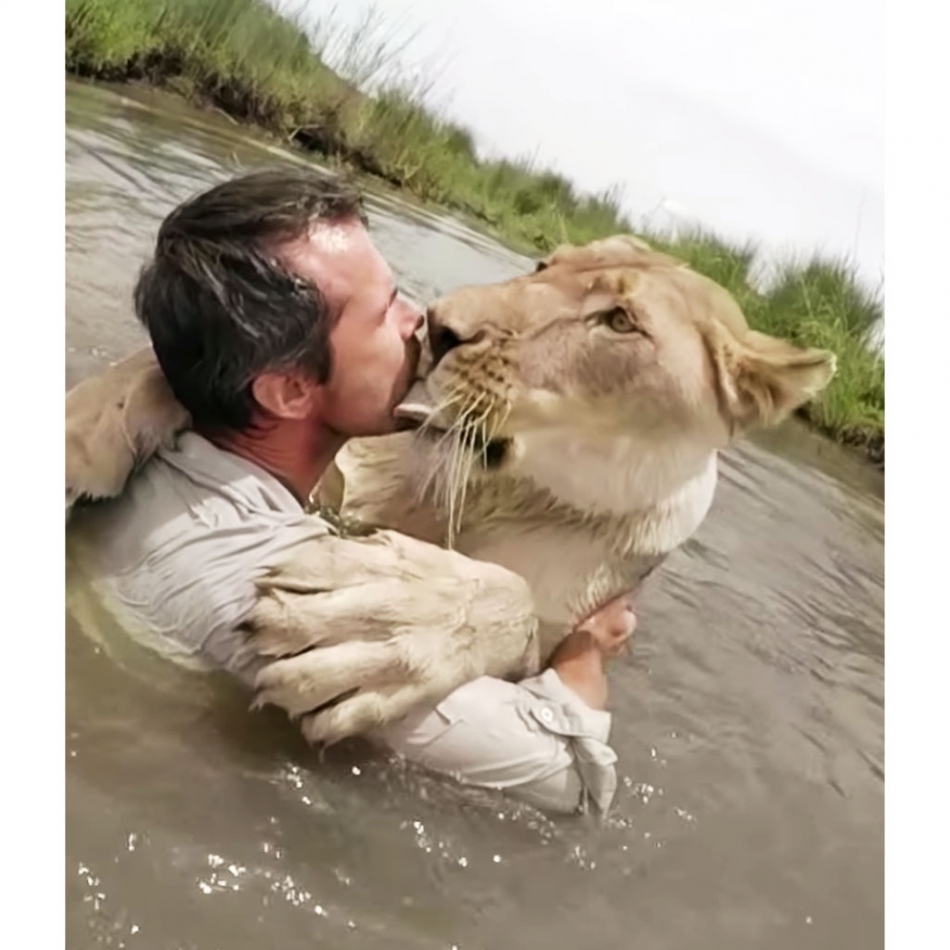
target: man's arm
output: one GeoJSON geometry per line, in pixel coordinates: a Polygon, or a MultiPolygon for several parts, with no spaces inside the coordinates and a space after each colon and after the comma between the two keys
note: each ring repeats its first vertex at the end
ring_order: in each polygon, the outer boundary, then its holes
{"type": "Polygon", "coordinates": [[[632,594],[626,594],[613,600],[586,619],[560,644],[551,659],[549,666],[556,671],[561,681],[580,697],[591,708],[601,710],[606,709],[607,695],[606,659],[622,651],[635,630],[636,624],[632,594]]]}
{"type": "Polygon", "coordinates": [[[591,803],[598,812],[606,812],[616,788],[615,755],[608,745],[610,715],[603,709],[606,701],[605,661],[622,650],[636,626],[630,597],[615,599],[576,628],[559,648],[545,672],[516,684],[484,676],[457,689],[432,710],[416,712],[379,732],[378,737],[405,757],[435,771],[449,774],[466,784],[505,790],[508,794],[548,811],[572,813],[591,803]]]}

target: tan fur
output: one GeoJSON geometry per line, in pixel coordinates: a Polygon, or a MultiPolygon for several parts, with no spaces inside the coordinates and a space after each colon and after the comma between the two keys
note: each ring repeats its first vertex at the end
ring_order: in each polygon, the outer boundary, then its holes
{"type": "Polygon", "coordinates": [[[526,675],[538,669],[537,622],[530,593],[522,578],[495,565],[479,562],[395,532],[379,531],[358,541],[332,536],[305,542],[260,584],[261,597],[246,626],[260,654],[276,659],[259,674],[257,702],[278,704],[293,716],[302,716],[305,735],[312,741],[326,742],[391,722],[421,704],[437,702],[462,683],[482,675],[526,675]],[[349,700],[314,714],[315,709],[352,690],[360,691],[349,700]]]}
{"type": "Polygon", "coordinates": [[[135,467],[149,458],[162,446],[172,444],[176,435],[190,426],[190,416],[174,398],[151,350],[147,349],[136,353],[114,366],[104,375],[87,379],[67,393],[65,411],[65,506],[67,519],[75,502],[83,498],[91,500],[118,496],[135,467]]]}
{"type": "MultiPolygon", "coordinates": [[[[657,564],[696,530],[713,500],[717,451],[750,426],[775,424],[826,386],[834,371],[834,357],[825,351],[805,350],[749,330],[737,304],[720,286],[633,238],[619,236],[581,248],[559,247],[533,274],[502,284],[459,290],[430,308],[431,352],[438,360],[424,383],[435,410],[425,431],[351,442],[324,478],[317,497],[349,517],[404,533],[429,545],[386,533],[309,542],[267,579],[249,624],[261,654],[281,657],[260,676],[260,697],[298,715],[344,694],[343,700],[307,716],[308,736],[329,742],[383,723],[481,674],[516,675],[537,667],[576,620],[617,594],[634,589],[657,564]],[[509,626],[483,612],[473,591],[480,589],[515,618],[509,626]],[[490,442],[506,446],[500,467],[487,469],[481,447],[490,442]],[[541,623],[538,630],[524,618],[528,597],[517,578],[527,579],[541,623]],[[459,553],[442,549],[449,540],[459,553]]],[[[67,497],[119,493],[134,465],[182,426],[181,412],[154,381],[155,368],[143,354],[135,372],[109,372],[67,411],[67,497]],[[147,411],[111,413],[102,407],[134,392],[147,393],[147,411]]]]}
{"type": "Polygon", "coordinates": [[[497,562],[529,579],[542,620],[542,657],[548,656],[565,629],[613,596],[636,588],[647,573],[698,528],[713,498],[716,452],[749,426],[775,424],[828,384],[835,366],[831,353],[800,348],[750,330],[737,304],[719,285],[634,239],[620,236],[579,248],[559,247],[532,275],[502,284],[458,290],[430,307],[431,347],[438,358],[448,331],[459,344],[446,353],[426,377],[427,396],[438,409],[433,417],[450,435],[427,438],[407,433],[350,443],[338,457],[333,504],[338,504],[340,478],[345,484],[342,511],[347,515],[453,547],[473,557],[497,562]],[[461,462],[455,432],[473,431],[511,444],[503,465],[489,472],[478,462],[461,462]],[[620,333],[596,324],[596,315],[620,308],[636,332],[620,333]]]}

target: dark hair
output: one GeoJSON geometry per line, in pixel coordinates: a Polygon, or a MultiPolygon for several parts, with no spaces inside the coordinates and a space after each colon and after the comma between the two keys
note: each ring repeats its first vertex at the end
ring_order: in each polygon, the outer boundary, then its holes
{"type": "Polygon", "coordinates": [[[288,168],[257,172],[223,183],[189,200],[170,213],[160,226],[153,258],[142,269],[134,293],[135,312],[149,334],[160,365],[174,393],[200,427],[238,429],[247,427],[257,406],[250,389],[254,377],[267,370],[299,367],[325,383],[331,371],[329,334],[338,315],[331,314],[319,287],[285,269],[271,252],[275,243],[303,236],[315,220],[338,221],[358,219],[365,223],[359,194],[348,186],[307,169],[288,168]]]}

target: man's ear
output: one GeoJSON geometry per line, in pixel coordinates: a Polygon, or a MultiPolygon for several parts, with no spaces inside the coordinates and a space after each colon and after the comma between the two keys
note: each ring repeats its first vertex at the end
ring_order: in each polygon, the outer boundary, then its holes
{"type": "Polygon", "coordinates": [[[273,417],[281,419],[299,420],[307,418],[312,414],[317,398],[319,385],[303,373],[285,372],[266,372],[256,376],[251,385],[253,396],[258,405],[273,417]]]}
{"type": "Polygon", "coordinates": [[[717,325],[705,336],[715,372],[721,407],[732,432],[741,431],[757,426],[771,426],[780,422],[801,406],[819,394],[830,382],[836,372],[836,357],[831,351],[809,348],[800,348],[778,338],[750,330],[739,341],[721,326],[717,325]]]}

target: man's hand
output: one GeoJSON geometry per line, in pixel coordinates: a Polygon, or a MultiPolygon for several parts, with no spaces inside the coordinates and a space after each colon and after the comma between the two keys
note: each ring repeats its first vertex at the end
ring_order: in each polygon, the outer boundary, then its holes
{"type": "Polygon", "coordinates": [[[637,626],[632,593],[614,599],[581,622],[561,643],[551,658],[550,665],[557,673],[561,680],[592,708],[600,710],[606,707],[608,689],[605,667],[606,658],[620,655],[637,626]]]}
{"type": "Polygon", "coordinates": [[[576,631],[586,631],[592,636],[605,657],[612,657],[620,655],[625,652],[629,641],[636,629],[637,619],[634,610],[634,594],[628,593],[616,598],[597,610],[575,627],[576,631]]]}

